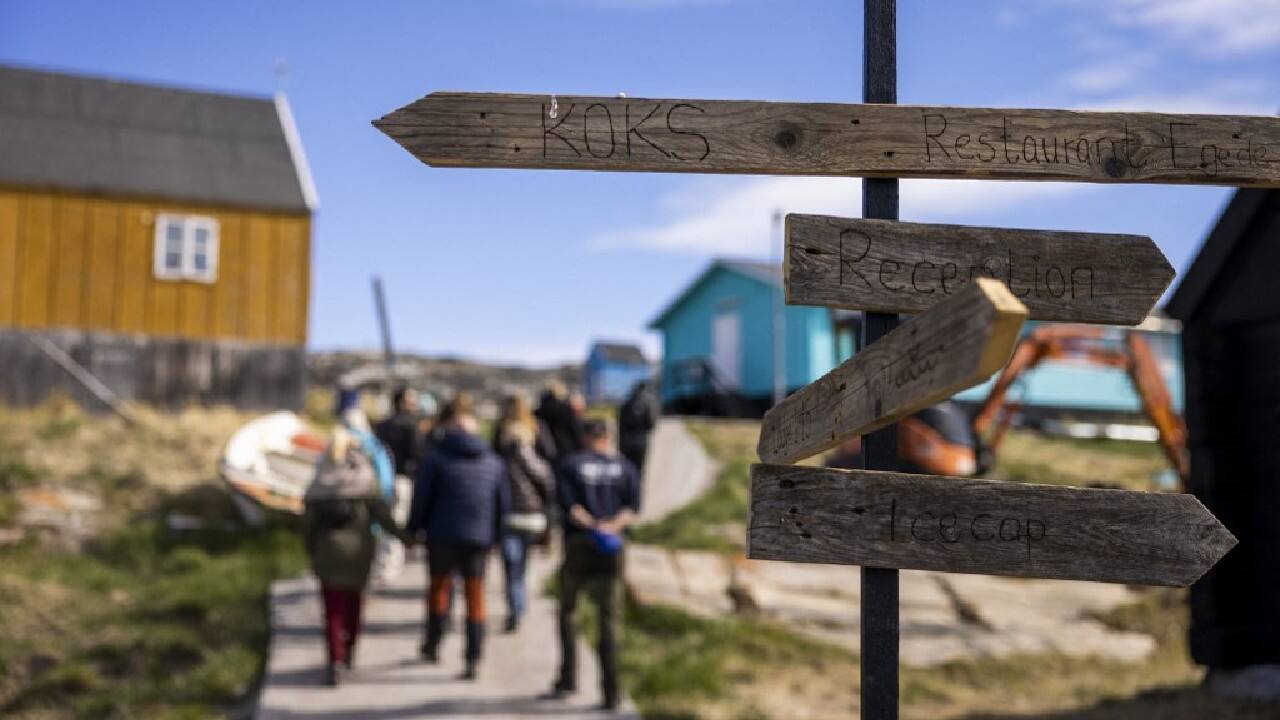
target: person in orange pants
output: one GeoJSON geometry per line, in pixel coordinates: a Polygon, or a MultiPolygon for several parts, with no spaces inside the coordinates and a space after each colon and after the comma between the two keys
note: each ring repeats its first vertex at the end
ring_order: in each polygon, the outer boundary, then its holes
{"type": "Polygon", "coordinates": [[[450,607],[454,576],[462,577],[467,612],[464,680],[475,678],[485,635],[484,572],[490,550],[498,543],[509,504],[509,483],[505,465],[478,435],[470,397],[462,393],[444,408],[440,420],[442,430],[433,448],[422,461],[416,481],[408,529],[411,534],[426,536],[430,581],[427,593],[427,617],[421,656],[428,662],[436,662],[450,607]]]}
{"type": "Polygon", "coordinates": [[[428,589],[428,616],[422,655],[427,662],[438,662],[438,648],[443,636],[450,609],[455,576],[460,577],[463,584],[466,610],[465,679],[474,678],[483,647],[485,623],[487,619],[484,594],[484,574],[490,547],[478,545],[433,542],[428,544],[428,559],[430,579],[428,589]]]}

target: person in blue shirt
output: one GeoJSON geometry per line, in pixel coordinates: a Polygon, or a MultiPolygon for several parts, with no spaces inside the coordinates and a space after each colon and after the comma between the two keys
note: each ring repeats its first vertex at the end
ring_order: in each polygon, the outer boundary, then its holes
{"type": "Polygon", "coordinates": [[[465,679],[474,679],[483,646],[486,615],[483,580],[489,552],[499,542],[510,503],[506,466],[477,434],[477,424],[469,396],[461,393],[442,411],[440,438],[419,466],[407,532],[425,537],[428,554],[429,580],[425,637],[420,653],[427,662],[436,662],[450,607],[454,575],[462,577],[466,608],[465,679]]]}
{"type": "Polygon", "coordinates": [[[561,462],[558,474],[558,501],[563,512],[564,560],[559,576],[560,586],[559,630],[561,649],[561,666],[558,678],[547,698],[560,699],[576,691],[576,647],[573,620],[579,594],[585,592],[597,608],[599,621],[598,651],[601,671],[603,710],[616,710],[620,699],[617,678],[616,642],[621,589],[622,535],[635,520],[640,507],[640,481],[635,466],[613,450],[611,424],[601,419],[590,419],[583,423],[584,450],[571,454],[561,462]]]}

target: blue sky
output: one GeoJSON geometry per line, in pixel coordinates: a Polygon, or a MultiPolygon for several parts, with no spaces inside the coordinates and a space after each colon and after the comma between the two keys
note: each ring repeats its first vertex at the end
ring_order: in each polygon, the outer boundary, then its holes
{"type": "MultiPolygon", "coordinates": [[[[434,169],[423,166],[369,125],[369,121],[432,90],[454,90],[851,102],[860,99],[861,3],[856,0],[543,0],[424,2],[180,2],[6,0],[0,6],[0,62],[253,94],[274,93],[278,58],[290,67],[285,84],[318,186],[321,206],[315,225],[311,341],[313,348],[374,348],[378,342],[368,278],[381,273],[387,286],[396,343],[405,349],[535,365],[581,357],[592,337],[634,339],[658,347],[644,324],[714,256],[770,257],[776,243],[769,224],[773,210],[857,214],[858,180],[830,179],[434,169]]],[[[1272,114],[1280,110],[1280,2],[1269,0],[899,0],[900,103],[1272,114]]],[[[904,181],[902,219],[1151,235],[1181,272],[1228,195],[1226,188],[953,181],[904,181]]]]}

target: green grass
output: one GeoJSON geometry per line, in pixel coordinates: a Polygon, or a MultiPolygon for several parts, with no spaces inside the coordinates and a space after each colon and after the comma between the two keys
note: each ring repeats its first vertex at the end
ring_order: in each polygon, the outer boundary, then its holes
{"type": "Polygon", "coordinates": [[[34,483],[37,477],[36,471],[18,459],[16,451],[6,444],[0,444],[0,528],[10,527],[17,519],[20,509],[15,493],[18,489],[29,486],[34,483]]]}
{"type": "Polygon", "coordinates": [[[0,634],[7,638],[0,659],[0,715],[82,718],[202,718],[217,715],[244,697],[261,672],[268,640],[268,593],[271,580],[301,571],[305,558],[295,529],[280,523],[261,529],[236,528],[229,500],[218,487],[204,485],[179,494],[161,496],[151,508],[79,552],[54,552],[32,541],[0,551],[0,600],[0,634]],[[166,529],[163,518],[170,510],[205,518],[207,529],[178,533],[166,529]]]}
{"type": "MultiPolygon", "coordinates": [[[[848,664],[853,658],[842,650],[798,635],[766,623],[737,618],[710,620],[695,617],[679,610],[662,606],[630,606],[627,611],[626,628],[621,655],[621,671],[632,697],[647,718],[697,717],[697,706],[702,702],[730,700],[740,686],[779,668],[799,669],[805,672],[820,672],[832,664],[848,664]]],[[[760,716],[747,698],[736,698],[742,702],[733,714],[738,717],[760,716]]]]}

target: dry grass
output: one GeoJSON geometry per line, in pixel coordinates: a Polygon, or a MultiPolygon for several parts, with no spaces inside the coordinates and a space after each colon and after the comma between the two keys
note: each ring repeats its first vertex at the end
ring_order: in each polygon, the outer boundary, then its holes
{"type": "Polygon", "coordinates": [[[147,408],[136,409],[142,427],[132,427],[115,415],[89,415],[69,400],[55,399],[33,409],[0,409],[0,438],[12,458],[41,470],[42,482],[48,484],[78,484],[86,475],[146,473],[150,484],[171,490],[216,479],[216,463],[223,445],[234,430],[253,416],[227,408],[192,409],[176,414],[163,414],[147,408]]]}
{"type": "MultiPolygon", "coordinates": [[[[266,597],[271,580],[302,568],[301,544],[292,529],[278,523],[257,531],[240,527],[229,497],[216,480],[216,460],[226,438],[249,417],[226,409],[196,410],[169,416],[140,409],[141,425],[132,428],[116,417],[87,415],[69,402],[52,402],[31,410],[0,410],[0,500],[22,487],[72,488],[102,500],[92,526],[95,531],[81,547],[48,541],[46,532],[0,551],[0,716],[19,718],[216,718],[245,696],[260,671],[268,637],[266,597]],[[169,531],[164,519],[172,512],[203,519],[203,530],[169,531]]],[[[16,521],[16,512],[9,512],[0,525],[16,521]]]]}

